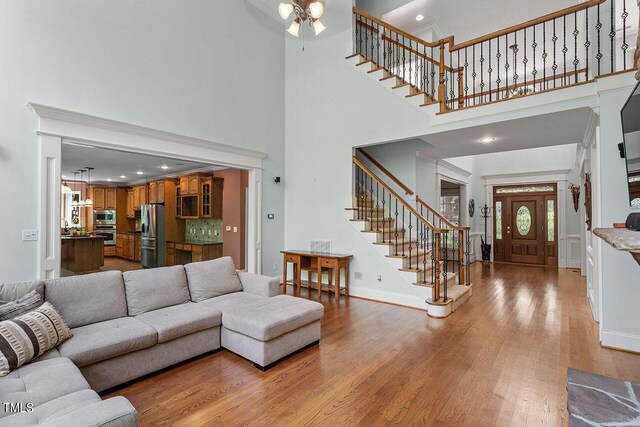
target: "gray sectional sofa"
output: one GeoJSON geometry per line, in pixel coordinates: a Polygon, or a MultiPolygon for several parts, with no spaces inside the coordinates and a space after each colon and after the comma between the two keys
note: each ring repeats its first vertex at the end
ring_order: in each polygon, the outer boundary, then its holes
{"type": "Polygon", "coordinates": [[[56,307],[71,329],[73,336],[55,349],[4,377],[0,377],[0,403],[17,403],[12,408],[4,404],[0,416],[0,426],[35,425],[58,426],[131,426],[137,424],[137,412],[124,396],[101,400],[97,393],[188,359],[223,347],[253,362],[256,367],[265,370],[283,357],[318,342],[320,338],[320,321],[324,313],[323,305],[315,302],[280,294],[278,279],[236,271],[231,259],[227,257],[217,260],[172,267],[126,272],[107,272],[36,282],[0,285],[0,300],[15,299],[35,289],[56,307]]]}

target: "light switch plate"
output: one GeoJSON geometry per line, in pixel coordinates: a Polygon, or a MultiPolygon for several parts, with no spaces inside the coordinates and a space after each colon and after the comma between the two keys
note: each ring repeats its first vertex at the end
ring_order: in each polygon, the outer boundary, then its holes
{"type": "Polygon", "coordinates": [[[231,230],[231,226],[226,226],[226,228],[225,228],[227,232],[230,232],[231,230]]]}
{"type": "Polygon", "coordinates": [[[38,239],[38,230],[22,230],[22,241],[37,241],[38,239]]]}
{"type": "Polygon", "coordinates": [[[238,227],[234,226],[233,228],[233,232],[236,233],[238,232],[238,227]]]}

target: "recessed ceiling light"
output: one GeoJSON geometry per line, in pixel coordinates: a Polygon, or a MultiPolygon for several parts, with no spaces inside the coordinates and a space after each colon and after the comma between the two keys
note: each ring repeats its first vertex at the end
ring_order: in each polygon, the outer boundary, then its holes
{"type": "Polygon", "coordinates": [[[122,179],[126,179],[126,176],[125,175],[121,175],[120,178],[122,179]]]}
{"type": "Polygon", "coordinates": [[[497,139],[494,137],[485,137],[479,140],[481,141],[479,142],[484,143],[490,143],[495,141],[497,139]]]}
{"type": "Polygon", "coordinates": [[[162,169],[167,170],[165,169],[169,169],[169,166],[165,165],[162,165],[161,168],[162,169]]]}
{"type": "Polygon", "coordinates": [[[424,18],[424,16],[422,15],[417,15],[416,17],[416,21],[422,21],[424,18]]]}
{"type": "Polygon", "coordinates": [[[112,178],[107,178],[108,183],[109,182],[112,182],[112,178]]]}
{"type": "Polygon", "coordinates": [[[143,175],[144,172],[142,171],[137,171],[136,173],[139,175],[143,175]]]}

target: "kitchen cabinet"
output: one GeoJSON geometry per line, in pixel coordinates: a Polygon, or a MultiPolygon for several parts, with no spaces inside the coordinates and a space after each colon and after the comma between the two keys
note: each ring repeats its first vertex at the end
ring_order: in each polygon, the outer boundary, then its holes
{"type": "Polygon", "coordinates": [[[147,185],[141,185],[133,187],[134,197],[134,210],[140,210],[142,205],[148,204],[147,191],[147,185]]]}
{"type": "Polygon", "coordinates": [[[117,210],[117,188],[92,187],[90,191],[90,196],[92,200],[93,204],[93,210],[117,210]]]}
{"type": "Polygon", "coordinates": [[[105,257],[112,256],[116,256],[116,247],[114,246],[104,246],[104,255],[105,257]]]}
{"type": "Polygon", "coordinates": [[[158,191],[157,182],[150,182],[149,185],[149,204],[153,204],[157,203],[158,193],[158,191]]]}
{"type": "Polygon", "coordinates": [[[211,260],[219,258],[223,256],[223,243],[213,244],[200,244],[192,243],[166,242],[166,266],[177,265],[183,265],[193,262],[197,262],[211,260]]]}
{"type": "Polygon", "coordinates": [[[127,218],[135,218],[135,211],[134,190],[132,189],[128,189],[127,192],[127,218]]]}
{"type": "Polygon", "coordinates": [[[177,199],[176,216],[185,219],[214,218],[222,218],[222,204],[223,186],[224,180],[210,175],[191,175],[179,178],[181,185],[176,194],[177,199]],[[195,192],[193,186],[197,185],[195,192]]]}
{"type": "Polygon", "coordinates": [[[124,242],[126,235],[124,234],[116,234],[116,247],[115,251],[116,257],[124,258],[124,242]]]}
{"type": "Polygon", "coordinates": [[[132,261],[141,261],[141,235],[137,234],[126,234],[122,233],[116,235],[116,243],[115,252],[116,256],[125,259],[132,261]]]}
{"type": "Polygon", "coordinates": [[[92,190],[92,195],[93,209],[96,210],[104,210],[105,208],[105,189],[103,188],[99,188],[93,187],[92,190]]]}
{"type": "Polygon", "coordinates": [[[105,189],[104,190],[104,209],[109,210],[117,210],[117,189],[115,188],[107,188],[105,189]]]}
{"type": "Polygon", "coordinates": [[[149,195],[148,200],[150,204],[165,204],[165,184],[163,179],[159,181],[149,182],[149,195]]]}

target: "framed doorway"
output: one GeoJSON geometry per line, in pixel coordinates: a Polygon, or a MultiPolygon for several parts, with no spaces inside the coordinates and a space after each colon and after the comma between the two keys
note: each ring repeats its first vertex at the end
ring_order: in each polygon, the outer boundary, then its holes
{"type": "Polygon", "coordinates": [[[496,186],[493,191],[494,233],[494,261],[558,267],[558,198],[557,185],[553,183],[533,185],[522,185],[496,186]]]}
{"type": "Polygon", "coordinates": [[[61,236],[61,149],[63,141],[89,146],[200,162],[248,170],[247,225],[247,248],[246,271],[261,273],[261,243],[262,161],[268,154],[260,152],[144,127],[34,103],[27,103],[38,117],[36,129],[39,139],[39,204],[38,279],[60,278],[61,236]]]}

